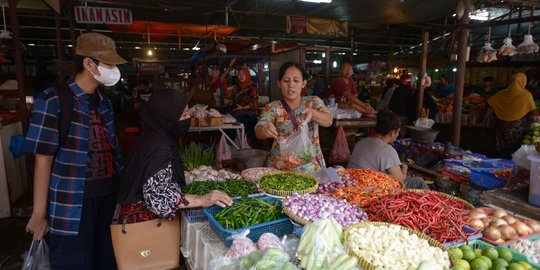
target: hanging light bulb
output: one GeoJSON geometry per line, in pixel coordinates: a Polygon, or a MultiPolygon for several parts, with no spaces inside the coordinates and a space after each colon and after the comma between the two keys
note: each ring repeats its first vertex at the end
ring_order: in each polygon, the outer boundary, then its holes
{"type": "Polygon", "coordinates": [[[337,61],[333,61],[333,68],[337,68],[337,61]]]}
{"type": "Polygon", "coordinates": [[[393,70],[394,73],[398,73],[398,71],[399,71],[397,67],[396,66],[393,70]]]}
{"type": "Polygon", "coordinates": [[[147,53],[148,56],[152,56],[153,54],[153,52],[150,48],[147,53]]]}

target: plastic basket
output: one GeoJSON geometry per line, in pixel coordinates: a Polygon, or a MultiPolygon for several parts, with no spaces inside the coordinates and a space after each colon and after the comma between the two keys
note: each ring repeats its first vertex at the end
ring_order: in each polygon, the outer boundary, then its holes
{"type": "Polygon", "coordinates": [[[506,180],[498,177],[495,175],[489,172],[484,169],[471,169],[470,181],[472,184],[477,186],[488,190],[501,188],[505,186],[506,182],[506,180]]]}
{"type": "MultiPolygon", "coordinates": [[[[286,217],[269,222],[246,227],[241,229],[233,230],[226,229],[220,224],[215,220],[214,215],[219,212],[222,208],[217,206],[213,206],[203,210],[204,214],[207,216],[211,226],[221,240],[224,241],[226,246],[229,247],[232,245],[232,240],[228,239],[232,234],[244,231],[250,229],[248,236],[252,241],[257,242],[261,235],[268,232],[272,233],[279,237],[293,232],[293,225],[288,217],[286,217]]],[[[272,202],[277,199],[270,197],[262,197],[261,199],[267,202],[272,202]]]]}
{"type": "MultiPolygon", "coordinates": [[[[497,247],[508,250],[512,253],[512,258],[511,263],[513,263],[523,261],[529,263],[535,269],[540,269],[538,265],[531,263],[526,256],[520,253],[508,248],[504,247],[497,247]]],[[[473,249],[477,248],[482,250],[490,247],[494,248],[496,247],[480,240],[473,240],[468,243],[469,246],[473,249]]],[[[457,245],[454,247],[459,247],[467,244],[463,243],[461,244],[457,245]]]]}
{"type": "MultiPolygon", "coordinates": [[[[534,241],[540,239],[540,235],[539,235],[527,238],[523,239],[525,240],[534,241]]],[[[517,251],[513,249],[509,246],[504,246],[514,252],[518,253],[522,255],[527,258],[528,258],[528,256],[517,251]]],[[[540,269],[540,264],[536,264],[530,261],[529,262],[533,268],[538,269],[540,269]]]]}
{"type": "MultiPolygon", "coordinates": [[[[196,207],[198,208],[188,208],[183,210],[188,222],[192,223],[203,222],[209,220],[203,211],[205,209],[201,207],[196,207]]],[[[248,194],[248,198],[261,197],[266,195],[266,192],[262,191],[262,192],[249,195],[248,194]]],[[[241,197],[236,197],[232,199],[241,199],[241,197]]]]}
{"type": "MultiPolygon", "coordinates": [[[[467,238],[467,241],[460,241],[448,242],[443,244],[444,246],[449,247],[455,246],[460,244],[468,242],[470,243],[471,241],[480,239],[483,235],[480,231],[479,233],[472,235],[467,238]]],[[[469,227],[465,226],[463,227],[463,231],[467,233],[471,233],[475,231],[475,230],[469,227]]]]}

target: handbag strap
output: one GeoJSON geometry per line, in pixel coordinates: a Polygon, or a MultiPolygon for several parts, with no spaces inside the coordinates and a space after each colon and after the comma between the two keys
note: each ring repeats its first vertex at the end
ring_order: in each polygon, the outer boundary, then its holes
{"type": "MultiPolygon", "coordinates": [[[[135,211],[126,215],[123,220],[122,225],[122,230],[121,228],[122,234],[126,234],[127,232],[126,228],[127,222],[128,217],[134,215],[147,212],[149,211],[135,211]]],[[[158,218],[157,221],[156,227],[161,227],[161,218],[158,218]]]]}
{"type": "Polygon", "coordinates": [[[284,99],[282,99],[280,100],[287,113],[287,114],[293,125],[293,127],[296,131],[298,128],[298,124],[294,114],[293,113],[290,107],[286,102],[284,99]]]}

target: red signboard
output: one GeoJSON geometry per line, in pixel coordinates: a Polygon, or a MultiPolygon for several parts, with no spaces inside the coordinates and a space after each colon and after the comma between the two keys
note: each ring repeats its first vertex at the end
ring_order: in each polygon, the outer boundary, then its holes
{"type": "Polygon", "coordinates": [[[132,14],[131,10],[128,9],[116,8],[96,7],[82,6],[75,6],[75,17],[77,23],[86,24],[109,24],[130,25],[133,23],[132,14]]]}

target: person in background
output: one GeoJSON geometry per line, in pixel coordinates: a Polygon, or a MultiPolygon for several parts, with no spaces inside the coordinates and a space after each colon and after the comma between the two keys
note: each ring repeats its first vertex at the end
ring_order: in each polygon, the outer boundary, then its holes
{"type": "MultiPolygon", "coordinates": [[[[431,91],[431,78],[426,82],[422,82],[425,84],[421,86],[424,88],[423,94],[423,104],[422,108],[428,109],[429,113],[428,118],[434,120],[438,112],[438,108],[437,104],[433,98],[430,93],[431,91]]],[[[419,91],[417,89],[413,94],[410,102],[408,120],[413,123],[418,117],[417,112],[418,107],[417,103],[419,91]]]]}
{"type": "Polygon", "coordinates": [[[375,134],[371,137],[365,138],[359,141],[355,146],[351,155],[347,168],[367,168],[386,173],[394,177],[404,184],[404,188],[415,189],[425,189],[427,186],[421,177],[407,177],[408,166],[401,163],[397,152],[390,144],[394,142],[398,137],[401,123],[397,115],[390,111],[379,111],[377,115],[377,123],[375,127],[375,134]]]}
{"type": "Polygon", "coordinates": [[[132,94],[133,96],[134,107],[137,111],[140,108],[143,103],[147,102],[152,93],[152,89],[151,89],[149,81],[145,80],[140,80],[139,85],[136,89],[134,89],[132,94]]]}
{"type": "Polygon", "coordinates": [[[115,128],[111,101],[103,96],[100,86],[113,86],[120,80],[120,72],[116,65],[127,63],[116,52],[115,43],[110,37],[97,33],[84,33],[77,38],[74,60],[76,75],[67,81],[65,86],[73,100],[72,117],[70,126],[61,128],[59,90],[54,87],[48,88],[37,97],[34,103],[25,143],[24,150],[35,154],[34,193],[34,203],[33,212],[26,228],[36,241],[42,239],[46,233],[50,231],[49,252],[52,269],[117,269],[112,246],[110,227],[116,205],[118,179],[123,172],[123,168],[115,128]],[[68,130],[67,137],[61,138],[62,130],[68,130]]]}
{"type": "Polygon", "coordinates": [[[161,217],[173,220],[178,213],[179,209],[199,207],[208,207],[214,204],[223,207],[232,205],[232,200],[226,193],[219,191],[213,191],[204,195],[196,195],[184,194],[181,189],[186,183],[181,159],[179,155],[177,143],[179,138],[188,132],[191,122],[188,106],[189,96],[183,94],[181,90],[165,89],[156,92],[150,97],[147,103],[142,106],[140,111],[141,123],[141,132],[127,158],[125,175],[120,180],[118,202],[121,206],[119,214],[119,220],[127,219],[128,223],[141,222],[161,217]]]}
{"type": "Polygon", "coordinates": [[[445,98],[450,96],[454,94],[455,90],[455,85],[452,83],[450,83],[446,75],[441,75],[440,80],[436,87],[435,92],[436,97],[439,98],[445,98]]]}
{"type": "Polygon", "coordinates": [[[354,80],[352,79],[353,71],[352,64],[349,62],[343,62],[340,69],[340,76],[333,81],[331,86],[327,94],[327,97],[333,96],[338,104],[341,104],[346,107],[353,108],[366,115],[370,117],[375,116],[376,112],[369,103],[365,103],[361,101],[357,98],[358,92],[354,80]]]}
{"type": "Polygon", "coordinates": [[[393,78],[391,78],[386,81],[386,86],[381,97],[381,99],[377,105],[376,110],[378,111],[387,109],[390,101],[396,88],[399,86],[399,79],[393,78]]]}
{"type": "Polygon", "coordinates": [[[475,93],[480,95],[483,96],[492,96],[496,94],[500,89],[494,86],[493,77],[489,76],[483,78],[483,85],[477,89],[476,89],[475,93]]]}
{"type": "Polygon", "coordinates": [[[405,118],[403,122],[406,124],[407,120],[406,118],[410,109],[411,104],[410,103],[413,94],[413,90],[411,86],[411,75],[402,75],[400,78],[400,84],[395,90],[389,102],[389,109],[395,113],[399,116],[405,118]]]}
{"type": "Polygon", "coordinates": [[[249,69],[246,65],[237,70],[237,82],[232,91],[229,91],[229,106],[233,106],[231,113],[237,121],[243,124],[246,134],[247,139],[252,143],[255,138],[255,126],[258,120],[257,116],[258,104],[258,89],[253,84],[249,69]]]}
{"type": "Polygon", "coordinates": [[[320,147],[318,126],[328,127],[332,125],[332,116],[329,110],[321,99],[315,96],[301,96],[302,89],[307,85],[305,68],[296,62],[286,62],[280,67],[278,79],[278,85],[283,96],[282,100],[274,101],[265,106],[257,124],[255,129],[257,138],[262,140],[267,139],[275,139],[266,165],[282,170],[289,170],[301,172],[312,173],[318,172],[321,169],[320,164],[324,164],[324,158],[320,147]],[[291,163],[285,158],[280,155],[280,150],[279,141],[289,137],[301,125],[308,125],[309,129],[309,134],[315,155],[313,161],[307,164],[299,166],[291,163]]]}
{"type": "Polygon", "coordinates": [[[497,119],[496,126],[496,146],[500,157],[505,158],[511,158],[511,154],[518,150],[521,145],[526,129],[530,126],[531,121],[528,116],[532,111],[537,109],[531,93],[525,87],[527,84],[527,76],[523,73],[517,73],[512,76],[510,85],[506,89],[502,90],[493,96],[488,100],[488,104],[495,114],[497,119]]]}

